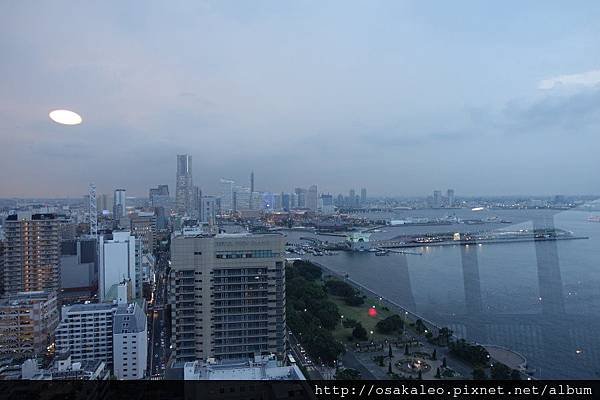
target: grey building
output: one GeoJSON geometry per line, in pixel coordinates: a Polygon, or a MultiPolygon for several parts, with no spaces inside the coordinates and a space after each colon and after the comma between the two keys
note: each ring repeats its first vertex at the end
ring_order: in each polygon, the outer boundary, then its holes
{"type": "Polygon", "coordinates": [[[177,155],[176,191],[176,208],[179,213],[191,213],[193,206],[193,191],[192,168],[192,157],[188,155],[177,155]]]}
{"type": "Polygon", "coordinates": [[[113,210],[113,219],[118,222],[122,217],[126,216],[126,193],[125,189],[117,189],[114,191],[113,210]]]}
{"type": "Polygon", "coordinates": [[[116,378],[123,380],[141,379],[145,377],[147,369],[148,342],[147,329],[147,319],[146,314],[142,308],[136,303],[119,304],[115,312],[113,322],[113,370],[116,378]]]}
{"type": "Polygon", "coordinates": [[[284,236],[277,234],[221,234],[217,235],[181,235],[174,237],[171,243],[172,269],[169,286],[172,321],[172,342],[176,361],[188,361],[213,357],[217,359],[237,359],[272,353],[283,356],[285,349],[285,299],[284,236]]]}

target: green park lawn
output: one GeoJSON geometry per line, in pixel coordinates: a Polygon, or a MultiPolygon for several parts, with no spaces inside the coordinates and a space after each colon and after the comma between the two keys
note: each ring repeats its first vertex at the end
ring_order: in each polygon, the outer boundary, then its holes
{"type": "MultiPolygon", "coordinates": [[[[361,323],[368,333],[369,338],[371,338],[370,331],[374,332],[372,339],[376,341],[397,337],[394,335],[383,335],[376,332],[375,325],[380,321],[394,314],[393,312],[387,310],[383,310],[383,306],[381,306],[377,300],[367,297],[364,304],[357,306],[350,306],[345,303],[342,297],[329,295],[330,300],[334,302],[337,306],[340,314],[345,319],[349,318],[357,321],[361,323]],[[368,314],[369,309],[374,305],[378,315],[373,317],[368,314]]],[[[353,328],[344,328],[340,322],[333,334],[336,339],[343,343],[351,343],[347,340],[347,336],[351,336],[353,328]]]]}

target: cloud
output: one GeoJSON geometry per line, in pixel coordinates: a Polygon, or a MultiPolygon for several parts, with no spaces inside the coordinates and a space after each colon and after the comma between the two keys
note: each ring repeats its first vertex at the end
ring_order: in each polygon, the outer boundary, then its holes
{"type": "Polygon", "coordinates": [[[537,87],[542,90],[548,90],[560,87],[592,87],[600,84],[600,69],[598,69],[576,74],[562,75],[542,80],[537,87]]]}

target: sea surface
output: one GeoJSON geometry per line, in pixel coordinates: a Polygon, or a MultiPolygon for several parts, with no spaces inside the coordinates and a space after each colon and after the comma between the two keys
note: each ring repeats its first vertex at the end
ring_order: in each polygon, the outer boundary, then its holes
{"type": "MultiPolygon", "coordinates": [[[[347,274],[354,280],[438,325],[448,326],[459,336],[484,344],[494,344],[508,347],[527,357],[529,367],[535,368],[535,377],[550,379],[600,379],[600,223],[587,221],[590,216],[600,214],[574,210],[565,211],[545,210],[486,210],[478,212],[459,210],[411,210],[388,214],[370,214],[373,219],[400,219],[408,217],[442,217],[453,214],[462,219],[481,219],[496,217],[512,222],[510,224],[490,223],[478,225],[403,226],[385,227],[371,235],[371,240],[392,238],[399,235],[426,232],[464,232],[529,229],[533,227],[554,227],[564,229],[590,239],[439,247],[432,246],[409,249],[423,255],[395,254],[380,256],[366,252],[340,252],[333,256],[309,257],[337,272],[347,274]]],[[[312,233],[287,231],[288,242],[299,243],[301,237],[316,236],[312,233]]],[[[318,235],[321,240],[338,241],[344,238],[318,235]]]]}

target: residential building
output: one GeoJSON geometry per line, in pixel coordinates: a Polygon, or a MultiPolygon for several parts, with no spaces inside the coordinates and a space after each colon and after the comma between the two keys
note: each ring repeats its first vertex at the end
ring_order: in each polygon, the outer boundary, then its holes
{"type": "Polygon", "coordinates": [[[122,380],[143,379],[146,375],[148,360],[147,361],[148,351],[147,320],[145,311],[136,303],[120,304],[115,311],[113,323],[113,370],[116,378],[122,380]]]}
{"type": "Polygon", "coordinates": [[[32,291],[6,295],[0,301],[0,357],[28,355],[40,355],[45,353],[49,345],[53,342],[54,332],[59,320],[57,305],[57,296],[55,291],[32,291]]]}
{"type": "Polygon", "coordinates": [[[45,213],[33,214],[29,212],[21,212],[10,215],[6,218],[4,229],[6,238],[4,261],[4,294],[13,294],[25,291],[55,291],[59,289],[60,283],[60,271],[59,267],[60,257],[59,224],[55,213],[45,213]]]}
{"type": "Polygon", "coordinates": [[[238,359],[273,353],[282,356],[285,351],[285,301],[284,236],[277,234],[220,234],[216,235],[180,235],[173,238],[171,244],[172,257],[169,301],[171,305],[173,357],[178,361],[190,361],[212,357],[219,359],[238,359]]]}
{"type": "Polygon", "coordinates": [[[113,345],[112,340],[113,316],[117,305],[108,303],[88,303],[63,306],[61,312],[61,320],[56,331],[56,348],[59,353],[69,352],[73,362],[80,362],[88,360],[103,361],[111,367],[113,359],[113,345]]]}

